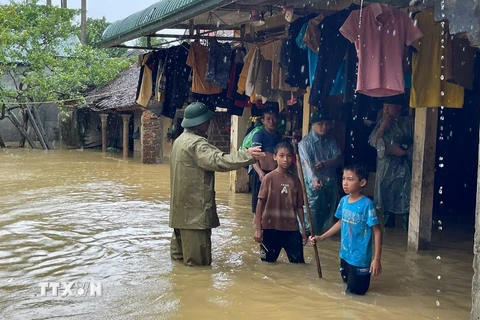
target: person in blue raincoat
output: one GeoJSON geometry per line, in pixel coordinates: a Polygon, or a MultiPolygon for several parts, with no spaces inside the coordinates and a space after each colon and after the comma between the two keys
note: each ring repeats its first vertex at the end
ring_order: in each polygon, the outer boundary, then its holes
{"type": "Polygon", "coordinates": [[[375,184],[374,199],[378,209],[382,209],[384,226],[394,228],[396,215],[402,215],[403,229],[408,231],[411,187],[411,168],[413,145],[413,121],[407,117],[402,116],[402,105],[396,104],[385,104],[383,116],[374,129],[369,138],[369,142],[371,146],[377,149],[378,157],[375,184]]]}
{"type": "Polygon", "coordinates": [[[334,137],[328,134],[332,126],[331,118],[318,111],[311,116],[311,132],[301,140],[299,144],[299,153],[303,170],[308,201],[310,208],[312,217],[312,221],[306,220],[306,225],[312,224],[314,235],[321,235],[333,225],[333,217],[336,210],[338,195],[338,183],[336,169],[341,163],[341,151],[334,137]]]}

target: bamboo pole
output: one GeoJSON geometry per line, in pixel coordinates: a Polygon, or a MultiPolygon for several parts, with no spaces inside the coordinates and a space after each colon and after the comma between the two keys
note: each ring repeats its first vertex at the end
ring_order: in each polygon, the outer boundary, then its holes
{"type": "Polygon", "coordinates": [[[34,130],[43,149],[47,150],[48,148],[41,133],[36,120],[33,115],[31,110],[30,107],[27,107],[26,110],[28,115],[30,119],[30,122],[34,130]]]}
{"type": "MultiPolygon", "coordinates": [[[[308,203],[308,199],[306,189],[304,178],[303,168],[302,167],[298,150],[298,146],[295,142],[294,146],[297,164],[298,168],[299,178],[301,183],[303,194],[304,203],[306,208],[307,216],[310,222],[310,233],[313,237],[314,234],[311,215],[311,211],[308,203]]],[[[317,266],[317,270],[319,278],[323,278],[321,267],[321,264],[319,255],[317,245],[315,242],[313,245],[315,256],[317,266]]]]}
{"type": "Polygon", "coordinates": [[[46,133],[39,114],[38,111],[38,109],[34,106],[33,108],[32,106],[33,120],[36,121],[38,127],[48,149],[52,150],[54,148],[48,139],[48,137],[46,133]]]}
{"type": "Polygon", "coordinates": [[[10,120],[17,128],[22,135],[27,141],[31,147],[32,149],[36,149],[36,147],[34,141],[30,138],[25,130],[21,125],[16,116],[8,109],[7,108],[7,113],[10,120]]]}

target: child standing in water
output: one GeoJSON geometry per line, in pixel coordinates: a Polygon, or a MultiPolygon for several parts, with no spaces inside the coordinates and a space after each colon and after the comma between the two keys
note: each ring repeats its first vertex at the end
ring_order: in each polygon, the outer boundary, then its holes
{"type": "Polygon", "coordinates": [[[258,196],[258,203],[256,208],[255,221],[256,229],[254,237],[255,241],[261,244],[260,248],[261,260],[272,263],[276,261],[282,248],[286,251],[290,263],[304,263],[303,246],[307,241],[303,208],[303,195],[299,178],[291,173],[290,170],[293,162],[294,152],[292,145],[283,142],[276,145],[273,157],[277,164],[277,168],[265,176],[262,182],[258,196]],[[300,233],[297,215],[301,224],[301,231],[300,233]]]}
{"type": "Polygon", "coordinates": [[[321,242],[341,231],[340,257],[341,261],[341,266],[340,270],[343,281],[347,284],[346,292],[360,295],[364,295],[368,290],[370,283],[371,274],[377,276],[382,272],[381,263],[382,233],[377,217],[374,203],[367,197],[363,193],[363,189],[367,183],[367,175],[366,171],[363,167],[356,165],[344,167],[343,180],[343,190],[348,195],[342,198],[334,217],[340,219],[335,225],[323,234],[319,236],[310,236],[310,243],[321,242]],[[375,243],[375,253],[372,261],[372,230],[375,243]]]}

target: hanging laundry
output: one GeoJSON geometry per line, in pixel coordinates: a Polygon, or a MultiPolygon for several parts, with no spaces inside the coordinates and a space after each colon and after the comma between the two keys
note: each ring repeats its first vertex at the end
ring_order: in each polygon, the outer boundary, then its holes
{"type": "Polygon", "coordinates": [[[442,73],[442,66],[445,60],[451,59],[451,38],[449,34],[447,25],[443,28],[441,23],[436,23],[432,12],[422,12],[417,14],[415,19],[417,25],[424,34],[423,38],[412,45],[419,51],[413,54],[412,61],[412,86],[410,98],[410,106],[414,108],[421,107],[439,107],[462,108],[464,101],[464,88],[441,79],[442,73]],[[444,52],[441,51],[442,40],[443,39],[444,52]]]}
{"type": "Polygon", "coordinates": [[[360,19],[360,10],[353,11],[340,29],[341,34],[354,44],[357,50],[359,59],[357,85],[357,92],[376,97],[386,97],[404,93],[404,84],[402,60],[405,45],[409,46],[415,41],[421,38],[423,34],[414,24],[408,14],[400,10],[383,4],[374,3],[362,9],[361,20],[360,19]]]}
{"type": "Polygon", "coordinates": [[[310,49],[317,54],[319,53],[319,49],[320,43],[321,33],[319,29],[320,22],[325,18],[325,14],[321,14],[316,17],[308,21],[306,29],[304,33],[304,36],[303,41],[306,45],[310,49]]]}
{"type": "Polygon", "coordinates": [[[453,38],[451,45],[451,59],[445,59],[445,76],[447,81],[454,84],[459,85],[467,89],[471,90],[473,85],[474,71],[475,57],[477,49],[470,46],[470,43],[468,39],[460,38],[453,38]]]}
{"type": "Polygon", "coordinates": [[[192,43],[188,54],[187,61],[187,65],[191,67],[193,71],[193,75],[192,92],[202,94],[217,94],[221,92],[222,88],[214,84],[209,83],[205,81],[207,71],[207,67],[209,59],[209,52],[208,47],[204,46],[199,43],[192,43]]]}
{"type": "Polygon", "coordinates": [[[144,54],[142,61],[142,69],[140,75],[140,83],[137,89],[137,98],[136,103],[144,107],[147,106],[153,94],[152,68],[152,64],[147,64],[152,54],[144,54]]]}
{"type": "Polygon", "coordinates": [[[208,65],[206,74],[205,78],[205,82],[209,83],[214,84],[224,89],[228,87],[230,73],[231,63],[231,47],[230,43],[220,43],[215,39],[209,39],[209,48],[208,65]]]}
{"type": "Polygon", "coordinates": [[[308,85],[308,79],[309,75],[308,70],[308,53],[300,49],[296,44],[296,39],[304,24],[318,15],[314,13],[297,19],[292,23],[291,23],[288,31],[289,33],[289,38],[286,42],[286,59],[288,63],[286,78],[285,82],[292,87],[297,87],[305,90],[308,85]]]}
{"type": "MultiPolygon", "coordinates": [[[[358,5],[352,5],[345,9],[326,17],[319,23],[318,28],[321,34],[319,48],[319,52],[315,74],[311,88],[311,93],[309,99],[309,103],[319,108],[323,108],[332,89],[340,67],[350,46],[354,49],[352,44],[340,34],[339,28],[343,25],[354,9],[359,9],[358,5]]],[[[350,84],[352,80],[346,77],[345,81],[350,84]]],[[[353,75],[350,71],[347,75],[353,75]]]]}
{"type": "MultiPolygon", "coordinates": [[[[309,84],[311,87],[314,81],[316,68],[318,60],[318,54],[309,47],[305,42],[305,33],[307,29],[310,22],[309,23],[305,23],[296,40],[298,47],[304,50],[308,50],[309,74],[309,84]]],[[[338,70],[333,83],[332,88],[329,95],[337,95],[345,93],[345,60],[343,60],[338,70]]]]}
{"type": "Polygon", "coordinates": [[[172,119],[175,117],[176,110],[182,108],[186,99],[187,99],[190,87],[189,76],[191,72],[191,68],[186,63],[190,47],[189,43],[183,43],[180,45],[152,53],[152,58],[158,61],[159,65],[157,73],[155,93],[156,99],[160,104],[160,114],[172,119]]]}
{"type": "Polygon", "coordinates": [[[272,62],[271,87],[274,90],[293,91],[297,91],[297,88],[293,88],[285,82],[286,78],[286,71],[280,67],[280,53],[282,44],[282,40],[277,40],[261,45],[260,50],[263,58],[272,62]]]}

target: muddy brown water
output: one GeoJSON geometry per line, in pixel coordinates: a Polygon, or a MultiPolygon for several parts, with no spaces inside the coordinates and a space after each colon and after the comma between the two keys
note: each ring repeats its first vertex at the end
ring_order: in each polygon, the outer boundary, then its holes
{"type": "Polygon", "coordinates": [[[103,154],[93,151],[68,150],[46,151],[23,149],[0,149],[0,319],[251,319],[406,319],[468,319],[471,306],[472,252],[472,236],[459,233],[435,232],[433,250],[416,253],[406,251],[406,234],[399,230],[386,233],[383,256],[383,275],[373,278],[370,291],[363,297],[346,296],[338,272],[338,238],[323,243],[320,248],[324,279],[318,280],[311,246],[305,247],[306,265],[290,265],[284,253],[274,265],[260,262],[257,246],[254,242],[249,194],[229,194],[229,174],[217,174],[217,203],[222,226],[213,231],[213,263],[212,267],[190,268],[171,261],[169,255],[169,241],[172,231],[168,226],[169,194],[169,165],[142,165],[138,159],[123,160],[120,154],[103,154]],[[102,286],[102,296],[52,296],[49,288],[43,297],[39,286],[41,282],[75,282],[86,284],[93,282],[102,286]]]}

